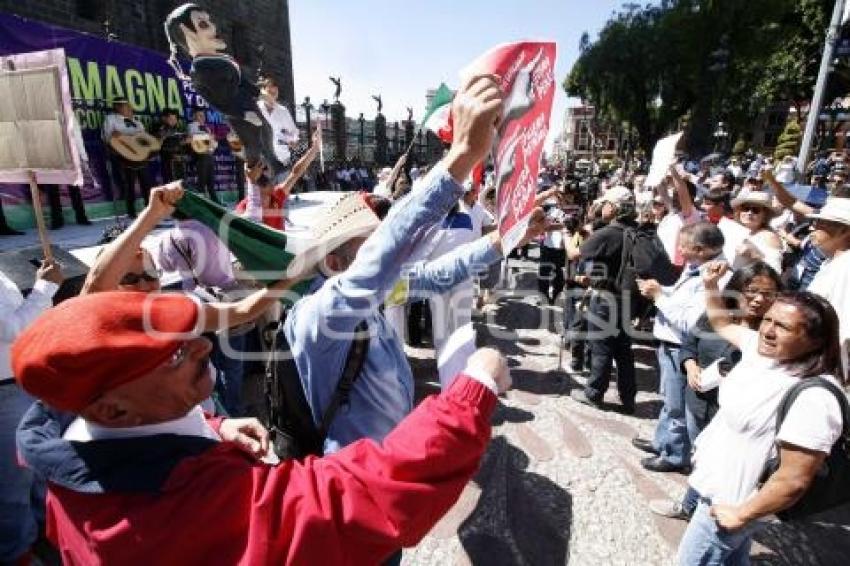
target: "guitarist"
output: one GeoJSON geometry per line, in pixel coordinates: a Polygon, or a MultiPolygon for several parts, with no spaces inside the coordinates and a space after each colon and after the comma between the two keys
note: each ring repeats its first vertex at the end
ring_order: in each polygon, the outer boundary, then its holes
{"type": "MultiPolygon", "coordinates": [[[[205,190],[213,202],[220,204],[216,193],[214,181],[215,179],[215,159],[213,153],[209,152],[198,152],[193,147],[192,156],[192,160],[195,170],[197,178],[197,189],[202,191],[205,190]]],[[[204,108],[193,108],[193,119],[188,126],[188,132],[190,136],[205,134],[211,136],[212,134],[205,122],[206,118],[204,108]]],[[[212,138],[215,145],[215,138],[212,138]]]]}
{"type": "Polygon", "coordinates": [[[148,168],[148,160],[132,162],[122,157],[110,147],[109,143],[112,139],[121,135],[130,135],[145,132],[144,126],[134,115],[133,110],[126,98],[117,98],[112,101],[113,112],[106,116],[102,130],[102,138],[107,145],[112,172],[113,182],[125,198],[128,217],[136,218],[135,205],[135,185],[137,179],[146,206],[148,202],[150,190],[152,185],[148,168]]]}
{"type": "Polygon", "coordinates": [[[160,140],[161,144],[160,154],[162,179],[164,184],[185,176],[184,166],[186,150],[186,135],[178,123],[178,111],[172,108],[162,109],[159,122],[152,129],[151,133],[160,140]]]}

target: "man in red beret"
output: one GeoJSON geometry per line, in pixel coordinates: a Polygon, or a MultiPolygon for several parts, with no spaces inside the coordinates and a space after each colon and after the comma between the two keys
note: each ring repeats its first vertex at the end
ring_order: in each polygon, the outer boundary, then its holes
{"type": "Polygon", "coordinates": [[[198,334],[201,326],[199,304],[184,295],[112,291],[74,298],[45,313],[12,346],[12,368],[20,386],[39,399],[23,418],[18,433],[18,449],[25,463],[48,482],[47,531],[66,564],[212,563],[219,564],[378,564],[399,547],[415,545],[450,507],[476,470],[490,435],[490,421],[497,395],[510,386],[506,362],[495,350],[478,350],[449,389],[424,401],[379,444],[366,439],[352,443],[333,455],[271,465],[256,459],[268,451],[268,433],[253,419],[212,419],[197,406],[212,390],[207,360],[212,345],[198,334]]]}

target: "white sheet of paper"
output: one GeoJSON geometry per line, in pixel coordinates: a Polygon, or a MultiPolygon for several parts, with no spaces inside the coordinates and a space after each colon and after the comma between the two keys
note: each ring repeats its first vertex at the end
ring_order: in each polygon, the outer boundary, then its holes
{"type": "Polygon", "coordinates": [[[663,138],[657,142],[653,151],[652,160],[649,172],[644,183],[645,187],[653,187],[657,186],[662,182],[668,171],[669,167],[674,161],[676,148],[684,132],[679,132],[670,136],[663,138]]]}

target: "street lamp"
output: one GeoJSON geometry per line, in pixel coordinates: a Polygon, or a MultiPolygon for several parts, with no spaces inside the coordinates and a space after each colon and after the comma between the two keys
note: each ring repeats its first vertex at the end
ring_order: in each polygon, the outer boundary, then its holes
{"type": "Polygon", "coordinates": [[[721,120],[718,124],[716,129],[713,134],[715,141],[715,151],[724,151],[727,141],[729,137],[729,133],[726,128],[726,125],[721,120]]]}

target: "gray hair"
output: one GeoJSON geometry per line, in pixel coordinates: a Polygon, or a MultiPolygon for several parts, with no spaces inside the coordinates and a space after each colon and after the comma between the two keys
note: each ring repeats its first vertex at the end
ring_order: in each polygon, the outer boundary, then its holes
{"type": "Polygon", "coordinates": [[[706,221],[702,221],[684,226],[680,231],[680,238],[687,238],[694,246],[698,246],[703,248],[720,252],[723,248],[725,242],[724,237],[720,229],[713,223],[706,221]]]}

